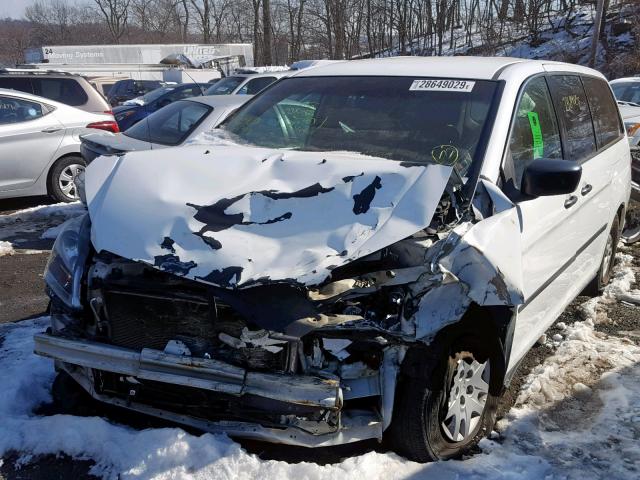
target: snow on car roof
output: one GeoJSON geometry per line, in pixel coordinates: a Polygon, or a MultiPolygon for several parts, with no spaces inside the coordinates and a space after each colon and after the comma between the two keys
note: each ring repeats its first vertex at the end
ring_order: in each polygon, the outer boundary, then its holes
{"type": "Polygon", "coordinates": [[[373,76],[379,75],[392,76],[414,76],[460,78],[492,79],[497,72],[508,65],[528,61],[523,59],[503,57],[410,57],[404,56],[375,59],[357,60],[333,63],[326,65],[320,65],[308,70],[302,70],[292,76],[300,77],[305,76],[331,76],[350,75],[373,76]]]}
{"type": "Polygon", "coordinates": [[[313,76],[406,76],[448,78],[491,80],[496,78],[499,73],[507,67],[521,65],[525,71],[527,66],[536,65],[542,70],[551,71],[566,71],[601,76],[597,71],[577,65],[561,62],[505,57],[474,57],[470,56],[438,57],[401,56],[397,57],[345,61],[303,70],[291,75],[296,77],[313,76]]]}

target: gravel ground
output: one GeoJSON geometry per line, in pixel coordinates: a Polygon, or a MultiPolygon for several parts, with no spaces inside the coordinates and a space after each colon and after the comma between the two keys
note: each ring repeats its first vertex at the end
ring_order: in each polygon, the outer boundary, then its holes
{"type": "MultiPolygon", "coordinates": [[[[25,255],[18,251],[15,255],[0,257],[0,322],[14,322],[44,313],[48,300],[43,293],[42,274],[47,257],[46,253],[25,255]]],[[[74,460],[67,456],[44,455],[26,459],[17,454],[11,454],[0,460],[0,480],[21,479],[47,480],[52,479],[92,479],[96,478],[88,473],[93,463],[89,460],[74,460]]],[[[311,458],[321,464],[337,462],[346,457],[362,454],[373,449],[383,451],[385,447],[373,442],[363,442],[338,448],[327,448],[312,450],[279,446],[256,442],[242,441],[243,448],[262,457],[293,462],[307,461],[311,458]]],[[[607,316],[614,321],[597,325],[596,328],[606,334],[624,336],[640,344],[640,307],[620,302],[605,305],[607,316]]],[[[526,375],[553,352],[553,348],[543,344],[537,344],[528,354],[520,365],[500,404],[498,416],[503,417],[514,404],[526,375]]],[[[154,424],[130,418],[119,412],[107,411],[100,408],[93,413],[108,417],[112,420],[130,425],[135,428],[146,428],[154,424]]],[[[579,305],[589,298],[580,296],[570,305],[557,321],[569,324],[583,319],[579,305]]],[[[633,255],[637,278],[640,278],[640,244],[624,248],[625,253],[633,255]]],[[[0,201],[0,215],[8,213],[13,209],[25,208],[33,205],[26,203],[0,201]]],[[[555,325],[547,333],[548,337],[562,330],[555,325]]],[[[54,413],[45,406],[39,414],[54,413]]]]}

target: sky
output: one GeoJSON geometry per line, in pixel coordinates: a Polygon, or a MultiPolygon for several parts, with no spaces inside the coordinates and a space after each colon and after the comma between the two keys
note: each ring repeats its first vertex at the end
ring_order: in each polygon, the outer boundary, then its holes
{"type": "MultiPolygon", "coordinates": [[[[26,7],[34,2],[34,0],[0,0],[0,18],[8,18],[20,19],[24,17],[26,7]]],[[[87,0],[73,0],[69,3],[73,4],[78,3],[82,4],[87,2],[87,0]]]]}
{"type": "Polygon", "coordinates": [[[0,0],[0,18],[4,18],[9,17],[18,19],[23,17],[25,10],[26,6],[32,3],[32,0],[0,0]]]}

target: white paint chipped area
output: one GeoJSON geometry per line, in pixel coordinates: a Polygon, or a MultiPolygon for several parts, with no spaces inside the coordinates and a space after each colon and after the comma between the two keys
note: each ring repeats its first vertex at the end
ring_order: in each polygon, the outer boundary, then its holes
{"type": "Polygon", "coordinates": [[[14,449],[21,453],[24,464],[32,455],[63,452],[79,459],[93,459],[96,463],[91,472],[106,478],[201,479],[254,479],[279,478],[312,479],[459,479],[637,479],[640,465],[640,348],[628,341],[594,331],[594,324],[610,321],[602,307],[623,295],[638,294],[633,288],[634,276],[629,255],[618,253],[618,265],[613,282],[602,297],[584,304],[585,320],[565,327],[559,337],[548,340],[556,351],[527,378],[516,406],[498,426],[499,433],[480,443],[482,452],[463,461],[442,462],[423,465],[407,461],[393,454],[370,452],[332,465],[320,466],[314,463],[289,464],[281,461],[265,461],[247,453],[238,444],[223,436],[193,436],[178,428],[136,430],[100,419],[60,415],[44,417],[30,413],[41,403],[50,401],[49,387],[55,375],[50,362],[32,354],[32,335],[47,326],[46,318],[0,327],[0,368],[3,372],[3,389],[0,395],[0,455],[14,449]]]}

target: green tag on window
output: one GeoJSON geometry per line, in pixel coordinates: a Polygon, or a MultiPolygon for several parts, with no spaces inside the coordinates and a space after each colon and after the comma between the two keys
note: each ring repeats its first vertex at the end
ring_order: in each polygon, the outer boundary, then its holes
{"type": "Polygon", "coordinates": [[[533,143],[533,158],[535,159],[543,157],[544,149],[543,138],[540,126],[538,113],[534,112],[529,112],[527,113],[531,130],[533,143]]]}

